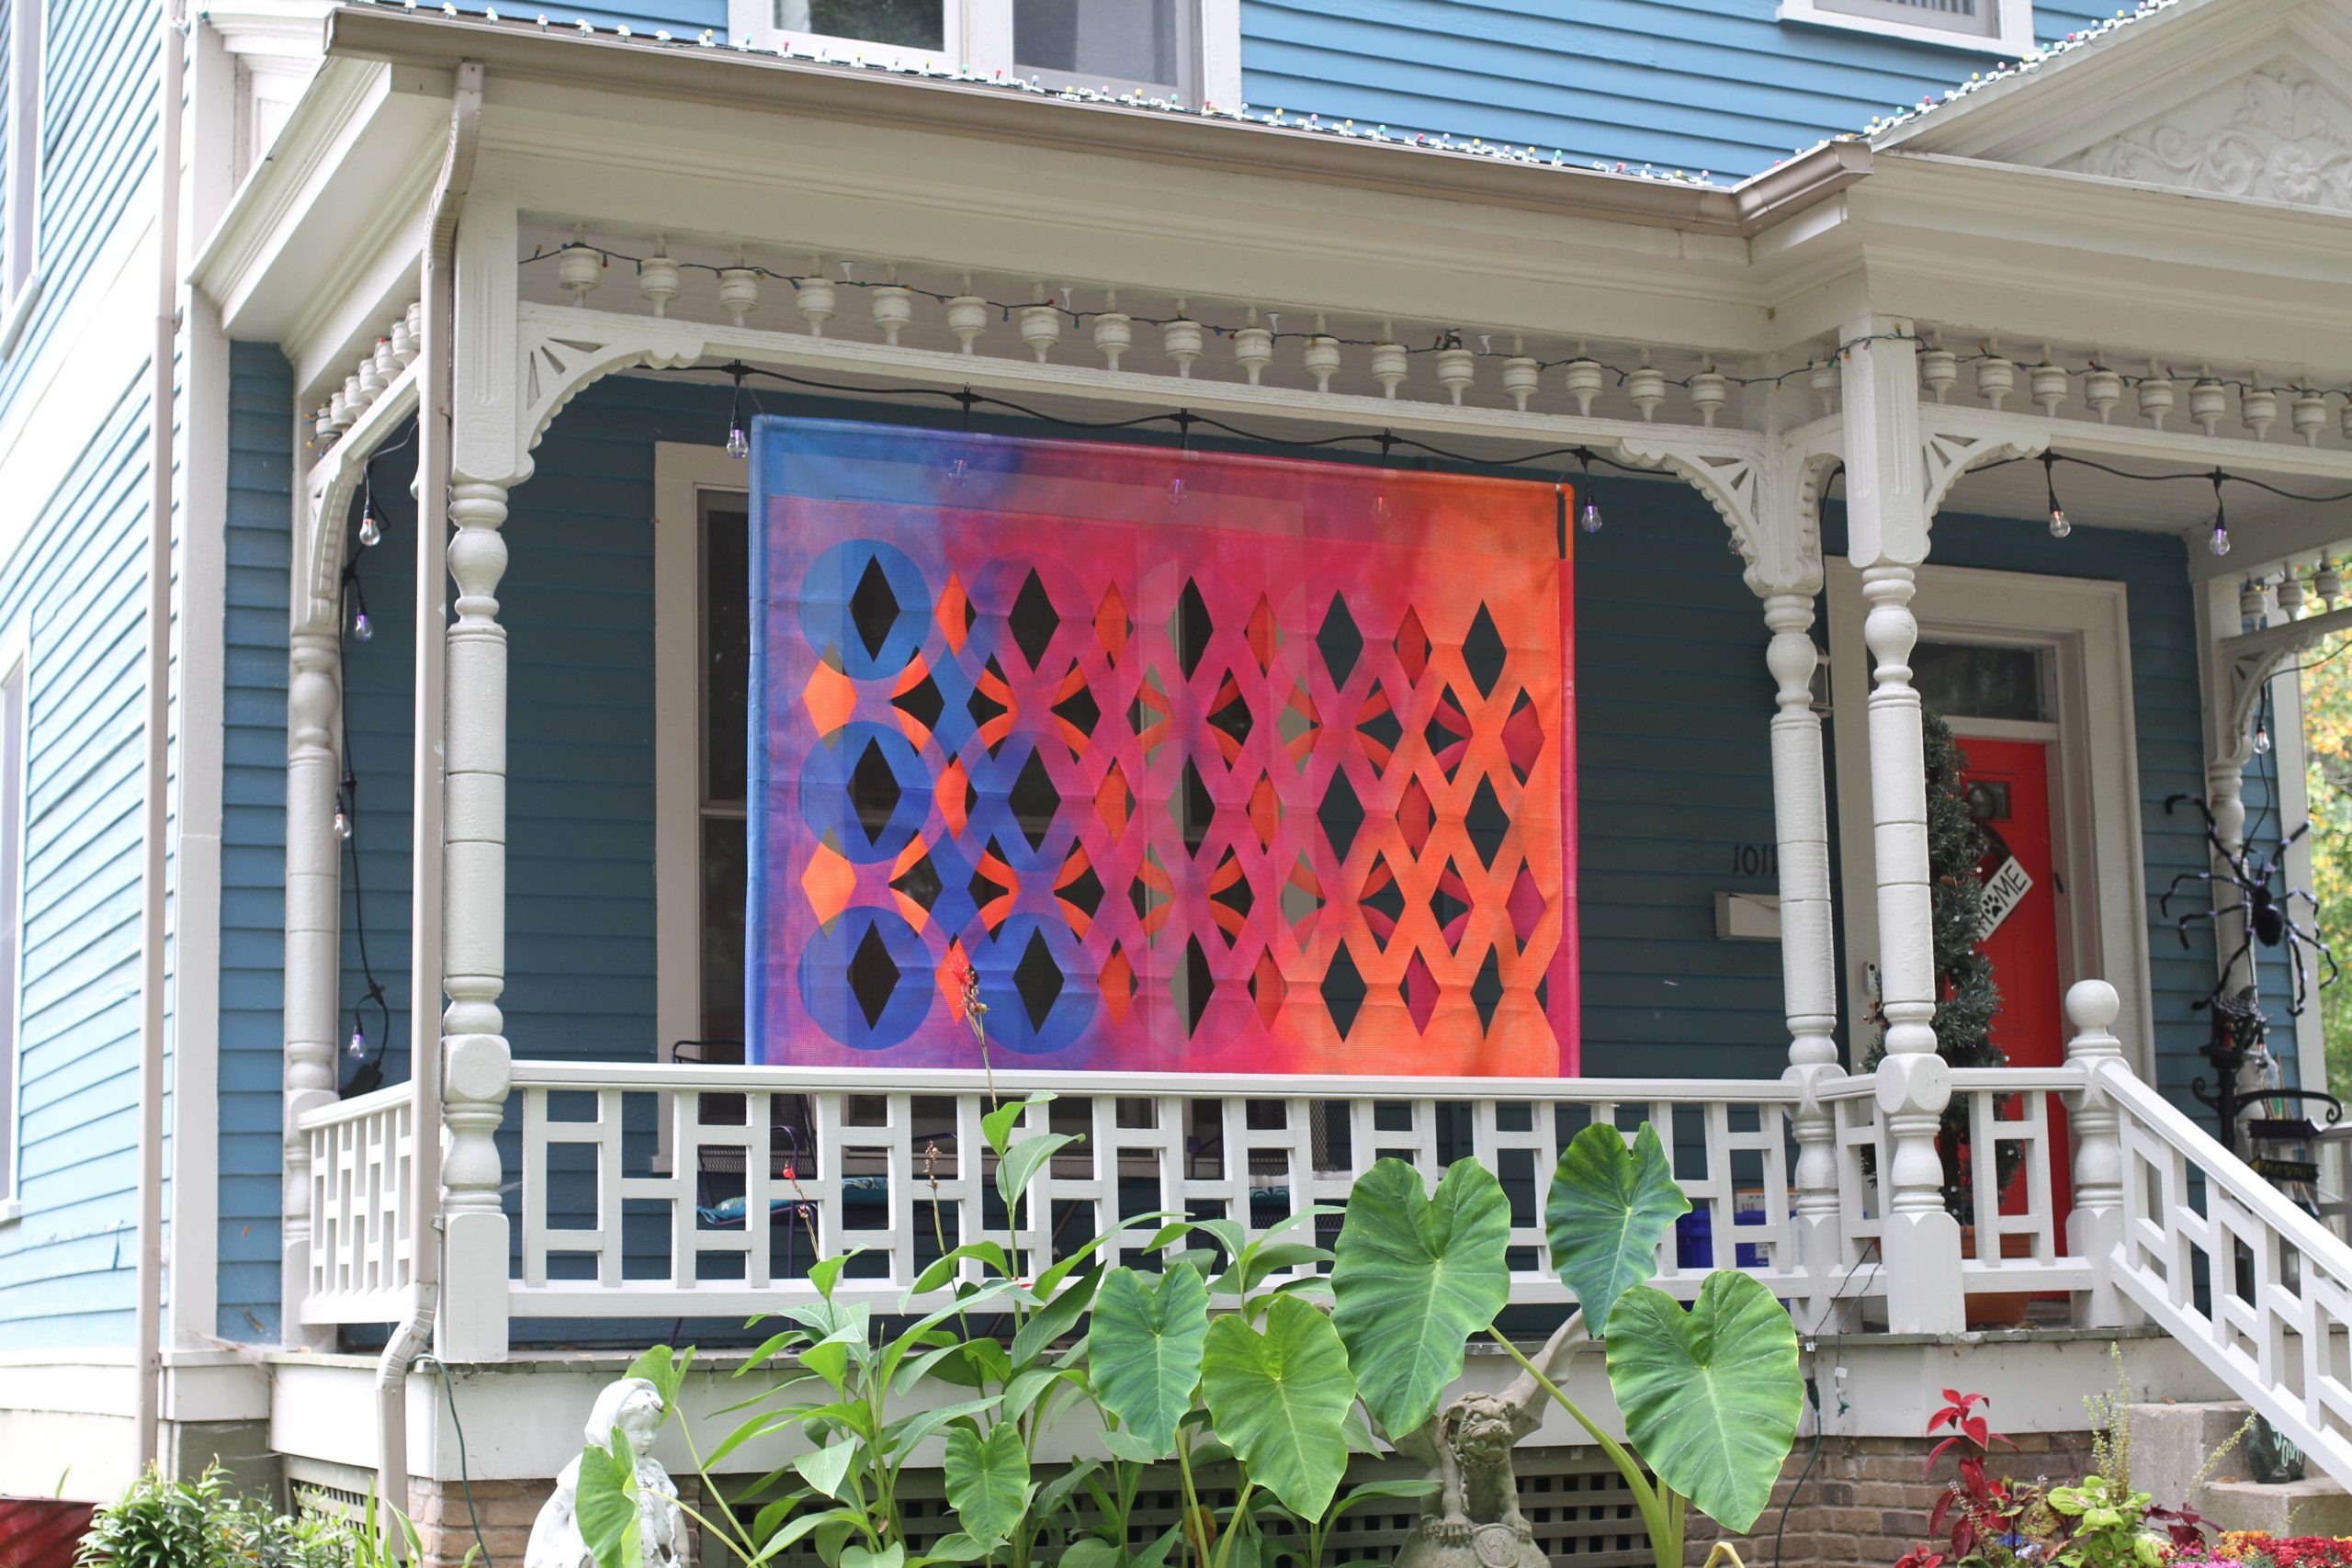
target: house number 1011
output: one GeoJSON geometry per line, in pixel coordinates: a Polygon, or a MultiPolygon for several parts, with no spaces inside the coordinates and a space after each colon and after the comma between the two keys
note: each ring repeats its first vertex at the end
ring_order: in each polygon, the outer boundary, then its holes
{"type": "Polygon", "coordinates": [[[1742,843],[1732,845],[1732,874],[1751,877],[1778,876],[1777,843],[1742,843]]]}

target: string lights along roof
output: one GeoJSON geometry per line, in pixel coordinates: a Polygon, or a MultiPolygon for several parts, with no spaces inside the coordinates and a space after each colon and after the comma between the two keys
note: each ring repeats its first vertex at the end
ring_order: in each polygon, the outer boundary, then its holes
{"type": "Polygon", "coordinates": [[[1994,90],[2008,88],[2022,80],[2083,57],[2086,51],[2111,48],[2126,34],[2181,5],[2183,0],[2137,0],[2136,6],[2039,48],[2014,62],[2006,62],[1987,72],[1973,73],[1967,81],[1944,91],[1940,96],[1925,96],[1916,105],[1899,106],[1884,116],[1873,117],[1864,131],[1875,145],[1884,146],[1898,139],[1921,119],[1994,90]]]}

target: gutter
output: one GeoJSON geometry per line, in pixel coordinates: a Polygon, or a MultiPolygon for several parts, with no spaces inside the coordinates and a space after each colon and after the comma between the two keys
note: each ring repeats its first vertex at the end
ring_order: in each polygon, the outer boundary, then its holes
{"type": "Polygon", "coordinates": [[[169,746],[180,170],[186,46],[176,0],[164,0],[159,44],[155,319],[151,348],[145,698],[141,815],[141,886],[137,1149],[140,1168],[134,1316],[134,1427],[139,1466],[155,1466],[161,1459],[164,1119],[166,1054],[167,865],[169,815],[169,746]]]}
{"type": "Polygon", "coordinates": [[[533,24],[342,4],[326,15],[325,54],[433,70],[476,61],[507,77],[727,107],[1012,142],[1082,153],[1119,155],[1481,205],[1515,207],[1567,217],[1747,237],[1831,197],[1870,172],[1871,147],[1860,141],[1833,141],[1727,189],[1573,167],[1515,163],[1467,152],[1106,103],[1068,102],[980,83],[826,64],[728,48],[542,29],[533,24]]]}
{"type": "MultiPolygon", "coordinates": [[[[419,382],[414,714],[411,1043],[411,1230],[413,1249],[410,1309],[378,1360],[379,1498],[404,1513],[408,1506],[406,1388],[410,1368],[432,1345],[440,1276],[442,859],[447,507],[452,457],[451,399],[457,230],[460,209],[470,186],[480,141],[484,67],[469,59],[456,63],[447,152],[432,198],[422,263],[424,369],[419,382]]],[[[387,1517],[385,1546],[393,1556],[405,1555],[404,1533],[387,1517]]]]}

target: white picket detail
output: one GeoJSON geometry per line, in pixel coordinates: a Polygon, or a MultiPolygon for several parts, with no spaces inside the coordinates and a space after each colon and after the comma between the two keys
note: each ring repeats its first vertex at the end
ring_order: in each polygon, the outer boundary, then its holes
{"type": "Polygon", "coordinates": [[[312,1111],[301,1120],[310,1149],[312,1230],[308,1289],[300,1306],[301,1321],[310,1324],[390,1322],[400,1317],[409,1282],[414,1226],[410,1210],[411,1105],[407,1085],[393,1085],[312,1111]]]}
{"type": "MultiPolygon", "coordinates": [[[[991,1086],[980,1072],[899,1073],[690,1065],[618,1066],[537,1061],[514,1064],[522,1108],[522,1265],[510,1308],[520,1318],[721,1315],[767,1309],[810,1293],[804,1276],[810,1258],[865,1249],[841,1290],[854,1298],[897,1304],[941,1245],[1007,1234],[980,1126],[991,1086]]],[[[1594,1122],[1657,1125],[1694,1208],[1705,1216],[1660,1247],[1659,1284],[1688,1297],[1710,1266],[1738,1262],[1785,1296],[1813,1295],[1815,1283],[1793,1251],[1791,1118],[1798,1089],[1779,1081],[1478,1080],[1000,1073],[992,1088],[1005,1100],[1048,1089],[1062,1098],[1025,1112],[1024,1133],[1082,1133],[1041,1170],[1018,1235],[1025,1269],[1041,1270],[1124,1216],[1183,1213],[1237,1218],[1254,1235],[1314,1204],[1340,1205],[1356,1177],[1382,1156],[1403,1157],[1433,1176],[1447,1147],[1511,1179],[1522,1200],[1513,1218],[1513,1300],[1532,1303],[1569,1299],[1544,1258],[1542,1195],[1566,1134],[1594,1122]]],[[[1102,1253],[1110,1261],[1136,1258],[1158,1224],[1137,1220],[1102,1253]]]]}

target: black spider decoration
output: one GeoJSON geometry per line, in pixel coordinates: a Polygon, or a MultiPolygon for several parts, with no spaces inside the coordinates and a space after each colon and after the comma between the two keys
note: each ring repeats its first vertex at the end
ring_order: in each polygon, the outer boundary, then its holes
{"type": "Polygon", "coordinates": [[[2160,899],[2160,911],[2168,916],[2170,900],[2186,882],[2220,883],[2237,891],[2234,906],[2216,899],[2213,908],[2194,910],[2178,918],[2176,928],[2185,948],[2188,943],[2188,927],[2197,920],[2214,921],[2233,912],[2244,920],[2244,937],[2222,970],[2223,988],[2256,942],[2267,948],[2286,947],[2291,978],[2288,1014],[2298,1017],[2308,1004],[2312,991],[2335,982],[2339,969],[2329,945],[2312,930],[2297,924],[2291,913],[2291,899],[2301,898],[2316,914],[2318,903],[2309,891],[2283,886],[2282,867],[2287,851],[2311,830],[2309,822],[2279,840],[2267,858],[2258,858],[2251,842],[2233,852],[2225,846],[2206,802],[2200,795],[2174,795],[2165,802],[2167,816],[2184,800],[2197,807],[2216,861],[2224,869],[2181,873],[2160,899]],[[2314,987],[2307,971],[2301,950],[2308,945],[2324,961],[2314,987]]]}

